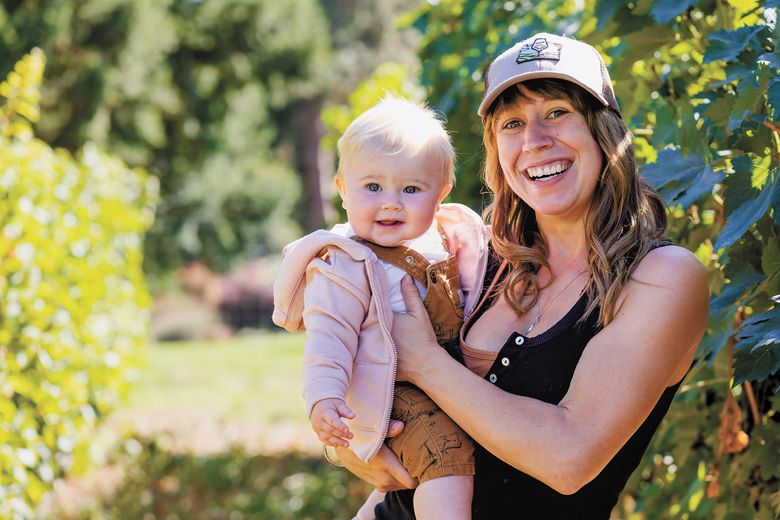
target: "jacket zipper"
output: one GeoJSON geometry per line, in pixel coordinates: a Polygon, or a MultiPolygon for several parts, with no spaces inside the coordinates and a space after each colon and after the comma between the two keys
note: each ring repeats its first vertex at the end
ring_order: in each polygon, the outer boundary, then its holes
{"type": "Polygon", "coordinates": [[[480,253],[480,263],[478,276],[475,281],[475,284],[470,294],[474,294],[473,291],[477,291],[477,295],[476,299],[472,298],[469,309],[464,309],[464,324],[473,312],[475,306],[479,300],[479,295],[481,292],[481,288],[484,284],[484,279],[487,268],[489,257],[487,250],[487,245],[486,234],[484,230],[480,230],[481,238],[481,244],[483,252],[480,253]]]}
{"type": "MultiPolygon", "coordinates": [[[[397,350],[389,330],[387,328],[386,320],[382,308],[377,298],[376,303],[380,326],[388,339],[393,351],[392,370],[392,388],[394,389],[396,381],[397,359],[397,350]]],[[[367,460],[371,460],[381,448],[389,430],[389,425],[392,408],[392,397],[391,395],[390,409],[385,416],[384,423],[383,432],[378,443],[370,452],[367,460]]],[[[366,263],[370,286],[372,290],[372,294],[376,299],[376,288],[374,276],[374,265],[368,258],[366,263]]]]}

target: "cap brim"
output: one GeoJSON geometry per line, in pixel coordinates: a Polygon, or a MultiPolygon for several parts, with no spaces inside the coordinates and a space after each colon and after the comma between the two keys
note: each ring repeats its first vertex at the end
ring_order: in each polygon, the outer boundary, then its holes
{"type": "Polygon", "coordinates": [[[529,71],[510,77],[492,89],[489,95],[485,96],[479,106],[477,112],[480,117],[484,117],[492,104],[505,90],[511,86],[531,79],[548,78],[559,79],[571,82],[578,85],[590,93],[604,105],[609,107],[609,104],[601,92],[596,91],[579,81],[570,75],[557,72],[547,71],[529,71]]]}

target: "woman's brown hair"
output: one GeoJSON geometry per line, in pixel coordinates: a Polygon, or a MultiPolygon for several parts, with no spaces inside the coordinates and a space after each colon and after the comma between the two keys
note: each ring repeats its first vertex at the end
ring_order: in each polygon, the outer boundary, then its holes
{"type": "MultiPolygon", "coordinates": [[[[599,308],[598,322],[603,326],[614,318],[620,293],[639,263],[664,233],[666,226],[666,215],[663,203],[657,192],[639,176],[630,133],[617,112],[600,104],[591,94],[573,83],[555,79],[536,79],[521,83],[525,90],[547,99],[564,99],[583,115],[594,138],[603,152],[602,168],[586,218],[585,230],[588,249],[589,278],[586,289],[589,303],[583,319],[599,308]]],[[[525,313],[535,305],[539,293],[538,272],[541,267],[548,267],[546,259],[546,245],[538,229],[534,212],[510,187],[500,166],[496,141],[496,120],[501,110],[526,97],[517,85],[509,88],[499,96],[483,119],[483,138],[486,155],[484,175],[486,184],[494,196],[484,214],[486,222],[492,224],[493,246],[498,256],[509,261],[510,273],[498,289],[518,314],[525,313]],[[523,299],[530,295],[530,300],[523,305],[523,299]]]]}

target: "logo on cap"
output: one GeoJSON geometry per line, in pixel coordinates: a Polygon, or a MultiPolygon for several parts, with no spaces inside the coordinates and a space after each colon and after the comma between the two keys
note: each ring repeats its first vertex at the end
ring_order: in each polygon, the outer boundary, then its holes
{"type": "Polygon", "coordinates": [[[522,46],[516,60],[518,64],[530,61],[543,59],[559,61],[562,45],[555,43],[548,43],[547,38],[536,38],[533,42],[522,46]]]}

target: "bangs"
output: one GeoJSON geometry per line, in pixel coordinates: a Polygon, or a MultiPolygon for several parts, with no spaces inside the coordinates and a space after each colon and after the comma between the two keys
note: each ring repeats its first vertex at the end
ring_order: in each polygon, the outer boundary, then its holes
{"type": "Polygon", "coordinates": [[[567,101],[578,111],[584,115],[597,111],[604,106],[592,95],[577,84],[564,80],[552,78],[540,78],[518,83],[508,88],[502,92],[488,110],[487,115],[497,115],[505,109],[520,101],[530,101],[529,97],[524,90],[547,100],[554,99],[561,99],[567,101]]]}

